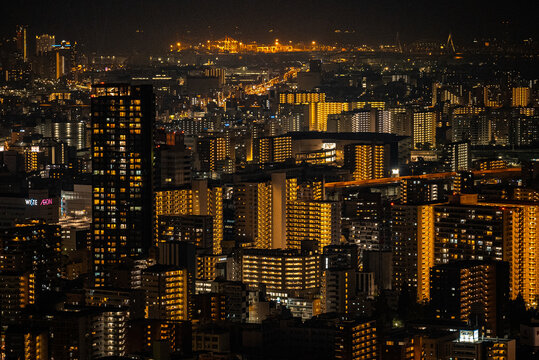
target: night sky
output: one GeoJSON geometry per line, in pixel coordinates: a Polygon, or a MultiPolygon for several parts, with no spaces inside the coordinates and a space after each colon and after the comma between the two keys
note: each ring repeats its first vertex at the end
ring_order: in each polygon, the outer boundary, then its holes
{"type": "Polygon", "coordinates": [[[47,33],[57,34],[57,40],[63,39],[82,42],[91,50],[128,52],[134,49],[157,50],[167,48],[167,44],[185,39],[216,39],[227,35],[245,40],[269,41],[278,38],[285,40],[306,40],[353,42],[370,44],[393,43],[398,31],[403,42],[421,39],[444,40],[451,31],[456,42],[494,36],[520,40],[525,37],[538,37],[538,15],[533,10],[533,2],[512,1],[503,3],[479,1],[435,1],[378,0],[366,1],[272,0],[268,1],[252,0],[194,0],[136,0],[50,1],[21,0],[9,2],[2,0],[0,30],[3,36],[9,35],[17,24],[28,24],[30,34],[47,33]],[[136,29],[142,29],[145,35],[137,37],[136,29]],[[344,30],[355,31],[345,35],[344,30]],[[335,29],[343,30],[339,35],[335,29]]]}

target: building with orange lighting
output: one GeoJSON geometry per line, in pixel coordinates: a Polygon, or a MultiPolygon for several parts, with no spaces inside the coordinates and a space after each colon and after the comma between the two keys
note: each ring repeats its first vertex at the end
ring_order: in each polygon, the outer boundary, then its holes
{"type": "Polygon", "coordinates": [[[414,149],[422,149],[428,147],[431,149],[436,147],[436,113],[432,111],[424,111],[422,112],[415,112],[413,115],[413,145],[414,149]]]}
{"type": "Polygon", "coordinates": [[[171,266],[159,265],[155,265],[143,270],[141,281],[141,287],[145,292],[146,296],[145,303],[145,318],[150,319],[156,319],[172,321],[183,320],[188,320],[190,317],[190,306],[188,278],[188,270],[175,268],[171,266]]]}
{"type": "Polygon", "coordinates": [[[266,287],[268,297],[272,299],[288,297],[291,294],[316,291],[320,285],[320,263],[319,256],[311,252],[304,252],[297,250],[283,250],[245,249],[243,251],[241,264],[242,270],[242,282],[252,288],[258,288],[261,284],[266,287]]]}
{"type": "Polygon", "coordinates": [[[340,203],[332,201],[298,200],[287,203],[287,226],[286,243],[288,249],[301,249],[303,241],[315,241],[319,253],[322,253],[325,246],[339,243],[340,239],[340,203]]]}
{"type": "Polygon", "coordinates": [[[351,171],[353,180],[364,180],[381,178],[386,177],[389,173],[389,145],[379,144],[353,144],[345,146],[344,153],[345,166],[347,166],[351,171]]]}
{"type": "Polygon", "coordinates": [[[337,323],[337,330],[335,336],[335,359],[350,360],[371,360],[378,359],[376,328],[376,324],[374,320],[367,320],[363,321],[357,320],[345,320],[337,323]]]}
{"type": "Polygon", "coordinates": [[[512,90],[512,106],[515,107],[526,107],[530,104],[531,96],[531,89],[528,87],[514,87],[512,90]]]}
{"type": "Polygon", "coordinates": [[[473,321],[481,328],[482,332],[489,336],[503,336],[506,331],[505,316],[508,310],[509,288],[509,270],[508,263],[499,261],[458,261],[434,266],[431,270],[431,278],[430,303],[434,310],[436,318],[448,320],[459,320],[463,322],[473,321]]]}
{"type": "Polygon", "coordinates": [[[110,267],[116,265],[123,257],[139,257],[146,254],[151,245],[152,233],[152,209],[147,205],[152,203],[153,187],[151,174],[152,164],[152,136],[154,117],[154,96],[151,86],[132,86],[124,84],[100,84],[92,86],[91,103],[91,113],[93,188],[92,252],[93,256],[92,273],[96,286],[105,286],[110,279],[110,267]]]}
{"type": "Polygon", "coordinates": [[[393,210],[394,254],[393,264],[395,289],[401,290],[406,286],[413,292],[417,292],[417,301],[426,301],[430,299],[430,271],[433,266],[459,260],[501,261],[509,262],[510,296],[514,300],[520,293],[528,307],[536,307],[539,296],[539,286],[537,280],[539,265],[536,261],[539,241],[537,230],[538,205],[533,203],[482,203],[477,201],[477,194],[462,194],[452,198],[449,204],[427,205],[394,205],[393,210]]]}

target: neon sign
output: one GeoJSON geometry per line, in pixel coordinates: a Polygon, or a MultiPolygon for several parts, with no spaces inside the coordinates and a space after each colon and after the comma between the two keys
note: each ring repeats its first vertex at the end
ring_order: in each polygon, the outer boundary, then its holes
{"type": "Polygon", "coordinates": [[[25,199],[25,204],[29,206],[43,206],[52,205],[53,203],[53,199],[51,198],[45,198],[47,199],[42,199],[40,202],[36,199],[25,199]]]}

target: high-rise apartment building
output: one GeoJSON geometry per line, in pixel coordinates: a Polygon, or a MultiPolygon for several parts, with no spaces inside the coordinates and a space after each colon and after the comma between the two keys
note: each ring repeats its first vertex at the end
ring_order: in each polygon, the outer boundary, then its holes
{"type": "Polygon", "coordinates": [[[93,86],[91,95],[92,167],[93,209],[92,233],[93,275],[96,286],[106,286],[110,276],[110,267],[116,265],[124,257],[143,257],[151,245],[153,223],[152,218],[152,134],[154,118],[154,97],[151,86],[132,86],[124,84],[99,84],[93,86]]]}
{"type": "Polygon", "coordinates": [[[537,306],[539,295],[539,286],[537,280],[539,265],[537,261],[539,238],[537,231],[537,219],[539,208],[536,204],[521,204],[508,202],[490,203],[477,202],[477,194],[461,194],[453,197],[449,204],[429,205],[397,205],[393,206],[394,281],[395,289],[400,290],[405,286],[416,292],[418,300],[422,301],[430,299],[430,269],[435,265],[464,260],[497,261],[503,260],[509,262],[510,296],[513,300],[520,294],[528,306],[537,306]]]}
{"type": "Polygon", "coordinates": [[[350,104],[343,102],[319,102],[306,105],[306,109],[305,114],[308,121],[306,121],[309,125],[309,131],[327,131],[327,123],[328,115],[333,114],[339,114],[350,109],[350,104]]]}
{"type": "Polygon", "coordinates": [[[422,204],[439,201],[442,197],[442,185],[439,181],[428,179],[422,179],[418,177],[417,178],[401,179],[399,191],[400,195],[400,202],[403,204],[422,204]]]}
{"type": "Polygon", "coordinates": [[[450,157],[451,171],[455,172],[460,171],[466,171],[470,169],[471,163],[471,156],[470,143],[466,141],[454,143],[449,144],[450,157]]]}
{"type": "Polygon", "coordinates": [[[496,84],[489,84],[484,86],[483,91],[483,102],[485,107],[496,108],[502,106],[502,94],[501,90],[500,85],[496,84]]]}
{"type": "Polygon", "coordinates": [[[431,278],[430,303],[434,310],[436,318],[448,320],[460,320],[464,322],[472,321],[482,328],[483,333],[489,336],[503,336],[505,328],[505,316],[508,310],[507,308],[509,296],[509,270],[508,263],[500,261],[479,261],[458,261],[434,266],[431,270],[431,278]]]}
{"type": "Polygon", "coordinates": [[[396,107],[394,108],[388,108],[391,113],[392,131],[395,134],[405,136],[412,136],[412,115],[411,111],[405,108],[401,107],[396,107]]]}
{"type": "Polygon", "coordinates": [[[457,339],[447,344],[448,352],[447,358],[452,359],[467,359],[488,360],[492,359],[503,360],[513,360],[517,359],[516,354],[516,340],[514,339],[489,337],[479,336],[479,329],[470,330],[459,330],[459,335],[457,339]]]}
{"type": "Polygon", "coordinates": [[[468,107],[463,107],[455,108],[452,113],[450,118],[451,128],[451,138],[453,142],[466,141],[470,141],[471,145],[488,145],[492,139],[493,135],[494,122],[487,110],[481,107],[466,106],[468,107]]]}
{"type": "Polygon", "coordinates": [[[36,35],[36,55],[42,55],[48,52],[52,51],[53,44],[54,46],[55,44],[55,35],[44,34],[42,35],[36,35]]]}
{"type": "Polygon", "coordinates": [[[320,102],[325,102],[326,97],[326,93],[316,92],[287,92],[279,94],[279,104],[291,104],[295,105],[320,102]]]}
{"type": "Polygon", "coordinates": [[[321,311],[324,313],[334,313],[349,314],[352,307],[351,302],[356,299],[358,284],[357,285],[358,278],[357,277],[358,273],[356,269],[333,268],[323,270],[321,276],[321,287],[320,291],[321,311]]]}
{"type": "Polygon", "coordinates": [[[191,183],[191,172],[193,153],[189,150],[173,147],[168,148],[159,149],[159,179],[155,179],[161,187],[173,187],[191,183]]]}
{"type": "Polygon", "coordinates": [[[236,236],[244,242],[249,243],[253,243],[255,247],[265,249],[271,248],[272,230],[272,187],[271,182],[247,182],[236,184],[234,191],[235,215],[235,228],[236,236]]]}
{"type": "Polygon", "coordinates": [[[286,248],[286,237],[288,224],[287,211],[289,203],[296,200],[298,195],[297,179],[291,178],[287,179],[285,173],[273,173],[270,181],[244,182],[236,184],[234,188],[234,226],[237,239],[246,244],[264,249],[286,248]]]}
{"type": "Polygon", "coordinates": [[[335,336],[335,359],[346,360],[371,360],[378,359],[376,328],[376,324],[374,320],[347,320],[336,323],[337,329],[335,336]]]}
{"type": "Polygon", "coordinates": [[[385,177],[388,173],[389,153],[389,146],[382,144],[351,144],[344,147],[344,155],[345,165],[349,168],[352,173],[353,180],[367,180],[385,177]]]}
{"type": "Polygon", "coordinates": [[[351,122],[350,131],[353,132],[376,132],[376,114],[375,110],[357,110],[352,113],[350,121],[351,122]]]}
{"type": "Polygon", "coordinates": [[[244,249],[241,261],[242,272],[242,280],[247,286],[258,287],[261,285],[265,285],[269,297],[274,298],[287,296],[287,294],[296,293],[304,291],[313,291],[320,286],[320,276],[319,274],[320,262],[318,255],[310,252],[302,252],[298,250],[284,250],[244,249]]]}
{"type": "Polygon", "coordinates": [[[0,281],[2,282],[2,286],[0,289],[0,314],[4,324],[13,323],[19,323],[21,320],[22,314],[25,309],[35,303],[35,273],[28,272],[0,271],[0,281]]]}
{"type": "Polygon", "coordinates": [[[157,191],[155,194],[155,214],[157,223],[160,216],[206,215],[212,217],[213,225],[213,254],[220,254],[223,237],[223,187],[208,185],[207,180],[197,180],[192,182],[191,186],[186,186],[177,189],[157,191]]]}
{"type": "Polygon", "coordinates": [[[434,212],[432,206],[428,205],[393,205],[393,217],[392,230],[393,234],[393,288],[400,292],[406,288],[413,294],[417,292],[417,297],[418,301],[423,301],[429,298],[430,287],[429,285],[430,269],[434,264],[433,250],[434,246],[433,239],[435,231],[434,226],[434,212]]]}
{"type": "Polygon", "coordinates": [[[0,233],[0,272],[3,273],[24,277],[34,290],[32,290],[38,300],[54,287],[58,286],[60,267],[61,235],[60,226],[47,224],[42,220],[29,220],[25,221],[16,222],[14,227],[2,230],[0,233]]]}
{"type": "Polygon", "coordinates": [[[422,149],[426,147],[432,148],[436,148],[436,113],[431,111],[424,111],[422,112],[415,112],[413,115],[413,147],[416,149],[422,149]]]}
{"type": "Polygon", "coordinates": [[[293,158],[292,153],[292,138],[289,136],[277,136],[275,137],[262,137],[253,139],[253,160],[259,164],[276,163],[280,163],[293,158]]]}
{"type": "Polygon", "coordinates": [[[189,319],[189,291],[190,287],[188,283],[189,277],[187,270],[159,264],[147,268],[142,271],[141,288],[145,291],[146,297],[146,312],[145,317],[149,319],[156,319],[174,321],[189,319]]]}
{"type": "Polygon", "coordinates": [[[503,260],[504,236],[504,219],[508,215],[504,209],[498,207],[484,206],[476,201],[476,195],[463,194],[454,199],[461,202],[433,206],[435,217],[434,223],[435,229],[434,247],[433,252],[436,264],[444,264],[454,260],[503,260]]]}
{"type": "Polygon", "coordinates": [[[212,172],[221,171],[223,168],[224,162],[227,156],[227,145],[225,137],[210,136],[212,137],[208,137],[200,138],[197,142],[196,148],[200,163],[199,167],[200,171],[207,172],[212,172]]]}
{"type": "Polygon", "coordinates": [[[474,184],[474,176],[472,172],[461,171],[456,174],[453,178],[453,192],[458,194],[465,193],[474,193],[475,189],[474,184]]]}
{"type": "Polygon", "coordinates": [[[332,201],[314,201],[299,200],[290,202],[287,206],[287,238],[286,240],[288,249],[301,249],[302,241],[316,241],[318,252],[322,253],[325,246],[339,243],[340,239],[340,203],[332,201]]]}
{"type": "Polygon", "coordinates": [[[211,216],[203,215],[159,215],[157,221],[157,243],[172,242],[182,241],[191,243],[195,245],[199,248],[204,248],[213,250],[213,219],[211,216]]]}
{"type": "Polygon", "coordinates": [[[377,109],[375,113],[376,119],[376,132],[379,133],[394,133],[393,128],[393,112],[389,110],[385,110],[377,109]]]}
{"type": "Polygon", "coordinates": [[[512,90],[512,106],[515,107],[526,107],[530,104],[531,96],[531,89],[528,87],[514,87],[512,90]]]}
{"type": "Polygon", "coordinates": [[[27,30],[27,26],[25,25],[19,25],[18,27],[17,25],[16,38],[16,42],[17,50],[21,53],[23,61],[27,63],[28,57],[28,53],[27,30]]]}
{"type": "Polygon", "coordinates": [[[129,318],[130,314],[128,308],[122,307],[103,309],[96,310],[96,313],[89,316],[90,327],[89,331],[91,344],[91,358],[113,357],[124,356],[127,354],[127,345],[129,318]]]}

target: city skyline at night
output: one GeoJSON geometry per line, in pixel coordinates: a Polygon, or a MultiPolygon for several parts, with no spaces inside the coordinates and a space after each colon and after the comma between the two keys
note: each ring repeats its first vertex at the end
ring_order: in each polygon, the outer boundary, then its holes
{"type": "Polygon", "coordinates": [[[530,360],[539,358],[539,49],[536,14],[527,4],[470,2],[324,1],[137,1],[47,2],[24,0],[4,4],[0,16],[0,360],[108,360],[228,360],[319,359],[366,360],[530,360]]]}

